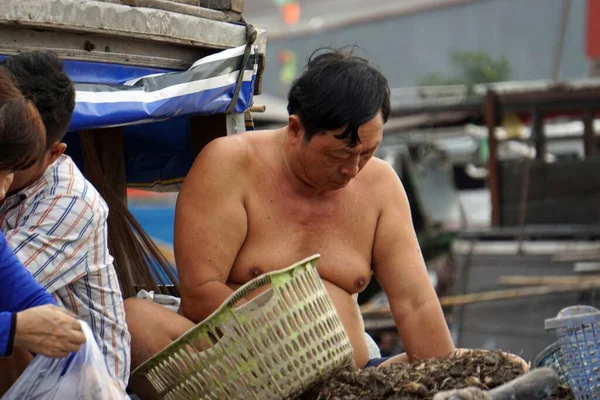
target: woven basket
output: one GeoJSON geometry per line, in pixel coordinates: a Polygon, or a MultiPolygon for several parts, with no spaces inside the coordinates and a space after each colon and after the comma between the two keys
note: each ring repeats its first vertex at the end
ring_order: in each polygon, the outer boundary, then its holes
{"type": "Polygon", "coordinates": [[[285,399],[301,393],[319,380],[327,379],[334,372],[353,361],[352,346],[319,276],[316,265],[320,255],[314,255],[287,268],[266,274],[251,281],[238,289],[210,316],[135,370],[132,375],[148,379],[161,398],[170,400],[189,399],[285,399]],[[258,289],[266,290],[241,307],[235,308],[235,303],[258,289]]]}

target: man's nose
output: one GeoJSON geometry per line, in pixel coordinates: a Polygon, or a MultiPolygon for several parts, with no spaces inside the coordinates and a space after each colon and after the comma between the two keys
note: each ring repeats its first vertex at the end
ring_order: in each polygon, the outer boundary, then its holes
{"type": "Polygon", "coordinates": [[[349,165],[343,167],[341,171],[341,174],[350,178],[355,178],[358,173],[360,168],[359,167],[359,163],[357,162],[358,163],[353,163],[349,165]]]}

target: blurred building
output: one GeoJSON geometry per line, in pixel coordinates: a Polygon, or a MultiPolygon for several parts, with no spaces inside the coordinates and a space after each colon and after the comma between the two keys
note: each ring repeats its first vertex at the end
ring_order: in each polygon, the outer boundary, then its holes
{"type": "Polygon", "coordinates": [[[590,75],[595,77],[600,76],[600,2],[595,0],[587,0],[587,39],[586,54],[590,61],[590,75]]]}
{"type": "MultiPolygon", "coordinates": [[[[434,73],[447,74],[452,68],[450,56],[453,51],[484,51],[495,57],[507,57],[512,70],[511,80],[526,80],[547,79],[551,77],[556,45],[560,30],[564,4],[562,0],[372,0],[367,3],[362,0],[298,0],[301,12],[299,21],[292,26],[285,25],[276,0],[253,0],[246,3],[245,19],[266,29],[269,37],[264,84],[264,92],[284,98],[290,83],[281,80],[280,69],[289,67],[285,62],[296,62],[297,74],[314,50],[323,46],[359,45],[364,51],[359,52],[378,64],[388,78],[392,87],[414,87],[424,75],[434,73]],[[294,57],[281,57],[289,51],[294,57]]],[[[588,54],[600,59],[600,39],[595,39],[591,48],[586,41],[587,0],[572,0],[568,14],[561,60],[560,80],[586,77],[590,69],[588,54]]],[[[598,38],[599,24],[591,30],[598,38]]],[[[596,12],[595,20],[600,21],[600,13],[596,12]]]]}

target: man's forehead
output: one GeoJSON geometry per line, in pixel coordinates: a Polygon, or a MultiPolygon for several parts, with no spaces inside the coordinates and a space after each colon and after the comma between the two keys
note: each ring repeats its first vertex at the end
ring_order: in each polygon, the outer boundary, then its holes
{"type": "Polygon", "coordinates": [[[379,146],[381,142],[383,134],[383,122],[381,118],[381,114],[379,114],[371,120],[360,126],[357,133],[359,141],[353,146],[350,145],[350,139],[352,134],[346,131],[348,126],[333,130],[324,132],[323,138],[322,145],[331,151],[353,153],[359,153],[368,150],[372,150],[379,146]]]}
{"type": "Polygon", "coordinates": [[[367,151],[373,150],[379,146],[380,140],[375,139],[364,141],[361,138],[361,142],[357,143],[355,146],[351,147],[348,142],[343,140],[339,140],[339,143],[335,146],[334,150],[345,153],[350,154],[358,154],[362,152],[367,151]]]}
{"type": "MultiPolygon", "coordinates": [[[[383,125],[374,124],[368,125],[364,124],[358,130],[359,143],[357,143],[356,147],[360,147],[360,151],[364,150],[368,150],[378,146],[382,139],[383,125]]],[[[348,146],[345,147],[349,148],[348,146]]]]}

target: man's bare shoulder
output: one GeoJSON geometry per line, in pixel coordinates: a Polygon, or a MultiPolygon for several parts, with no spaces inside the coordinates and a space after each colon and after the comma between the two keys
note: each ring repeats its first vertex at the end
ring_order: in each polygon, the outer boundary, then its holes
{"type": "Polygon", "coordinates": [[[390,164],[380,159],[373,157],[368,163],[364,170],[357,176],[361,178],[363,184],[363,189],[371,193],[377,193],[372,197],[376,203],[380,206],[382,210],[390,207],[396,207],[401,202],[406,201],[406,194],[402,183],[396,172],[390,164]]]}
{"type": "Polygon", "coordinates": [[[256,151],[257,144],[264,140],[271,133],[267,131],[253,131],[231,136],[217,138],[207,144],[198,155],[186,177],[182,188],[204,190],[207,184],[219,186],[227,185],[232,191],[234,187],[241,189],[248,181],[248,174],[252,174],[254,159],[253,155],[256,151]],[[232,185],[235,181],[239,184],[232,185]]]}
{"type": "Polygon", "coordinates": [[[198,178],[202,176],[203,180],[207,178],[218,179],[229,182],[248,168],[249,162],[249,147],[246,139],[240,135],[233,136],[221,137],[213,140],[206,145],[197,156],[191,168],[186,177],[187,181],[198,178]]]}
{"type": "Polygon", "coordinates": [[[374,157],[369,161],[364,169],[359,176],[363,175],[362,178],[370,187],[375,188],[380,186],[401,185],[399,178],[393,167],[381,159],[374,157]]]}
{"type": "Polygon", "coordinates": [[[247,158],[248,154],[248,147],[247,140],[240,135],[233,136],[221,137],[213,140],[206,145],[197,156],[196,161],[201,164],[210,163],[221,163],[227,161],[226,164],[233,166],[242,165],[247,158]]]}
{"type": "Polygon", "coordinates": [[[252,131],[230,136],[217,138],[208,143],[202,150],[197,157],[196,164],[216,163],[218,164],[227,163],[227,170],[242,168],[246,169],[252,161],[251,156],[262,143],[268,141],[268,138],[272,137],[273,132],[269,131],[252,131]]]}

